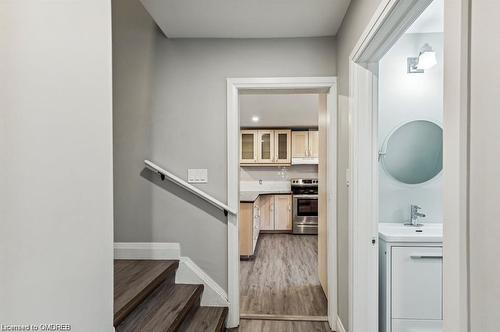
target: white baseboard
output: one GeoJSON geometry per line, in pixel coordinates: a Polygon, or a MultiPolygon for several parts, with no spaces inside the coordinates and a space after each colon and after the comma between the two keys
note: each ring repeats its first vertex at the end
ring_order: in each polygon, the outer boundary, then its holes
{"type": "Polygon", "coordinates": [[[340,318],[340,317],[337,316],[337,331],[335,332],[346,332],[346,331],[340,318]]]}
{"type": "Polygon", "coordinates": [[[149,259],[153,260],[166,259],[180,259],[180,247],[179,243],[152,243],[130,242],[116,242],[114,245],[114,259],[149,259]]]}
{"type": "Polygon", "coordinates": [[[226,291],[223,289],[207,274],[188,257],[181,257],[180,252],[180,243],[149,243],[127,242],[118,242],[114,244],[114,259],[148,259],[153,260],[170,259],[179,260],[179,266],[176,272],[176,277],[175,282],[179,284],[204,284],[204,291],[201,300],[201,305],[206,306],[228,306],[228,299],[226,291]]]}
{"type": "Polygon", "coordinates": [[[223,289],[208,275],[188,257],[181,257],[176,275],[176,283],[181,284],[204,284],[204,290],[201,302],[201,306],[229,306],[227,292],[223,289]]]}

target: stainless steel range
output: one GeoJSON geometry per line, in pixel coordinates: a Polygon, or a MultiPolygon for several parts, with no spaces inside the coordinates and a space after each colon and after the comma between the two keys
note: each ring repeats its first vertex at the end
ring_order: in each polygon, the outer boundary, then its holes
{"type": "Polygon", "coordinates": [[[291,179],[291,188],[293,196],[293,234],[318,234],[318,179],[291,179]]]}

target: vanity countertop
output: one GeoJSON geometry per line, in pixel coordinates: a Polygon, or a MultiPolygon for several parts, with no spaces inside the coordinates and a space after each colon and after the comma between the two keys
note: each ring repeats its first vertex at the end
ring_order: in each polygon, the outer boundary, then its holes
{"type": "Polygon", "coordinates": [[[423,224],[423,226],[407,226],[402,223],[379,223],[379,238],[387,242],[403,242],[426,243],[442,243],[443,228],[441,223],[431,223],[423,224]]]}
{"type": "Polygon", "coordinates": [[[274,190],[270,191],[241,191],[240,194],[240,203],[252,203],[261,195],[272,195],[287,194],[291,194],[291,190],[274,190]]]}

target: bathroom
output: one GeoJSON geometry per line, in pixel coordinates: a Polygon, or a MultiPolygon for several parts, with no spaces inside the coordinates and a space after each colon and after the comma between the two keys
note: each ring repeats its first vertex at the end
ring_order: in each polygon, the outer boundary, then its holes
{"type": "Polygon", "coordinates": [[[379,65],[378,124],[378,145],[379,149],[378,166],[379,264],[379,332],[401,332],[418,331],[435,332],[442,331],[442,254],[443,191],[443,0],[434,0],[406,32],[382,58],[379,65]]]}

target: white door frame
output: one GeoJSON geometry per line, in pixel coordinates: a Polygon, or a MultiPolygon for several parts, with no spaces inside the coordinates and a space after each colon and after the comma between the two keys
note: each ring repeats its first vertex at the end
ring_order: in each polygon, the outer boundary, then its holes
{"type": "MultiPolygon", "coordinates": [[[[349,108],[350,116],[350,160],[351,174],[349,200],[349,329],[352,332],[378,332],[378,172],[377,104],[378,85],[378,61],[433,0],[383,0],[352,51],[349,62],[350,92],[349,108]]],[[[444,326],[451,331],[466,331],[467,323],[467,277],[466,273],[467,267],[467,210],[466,206],[467,188],[467,108],[462,99],[467,97],[466,89],[459,83],[453,83],[449,90],[445,87],[444,131],[445,199],[445,222],[443,243],[445,256],[444,265],[444,326]],[[457,150],[451,146],[459,144],[457,150]],[[446,91],[452,92],[446,97],[446,91]],[[455,217],[459,220],[447,220],[455,217]]],[[[455,66],[445,63],[445,85],[452,83],[450,77],[459,82],[468,76],[463,74],[466,70],[467,54],[464,50],[467,21],[467,0],[462,0],[445,7],[445,15],[451,22],[451,30],[447,31],[445,41],[451,39],[450,46],[457,53],[445,55],[446,59],[453,62],[455,66]],[[454,16],[446,13],[449,7],[453,11],[454,16]]]]}
{"type": "MultiPolygon", "coordinates": [[[[327,213],[328,217],[327,240],[327,269],[328,291],[328,320],[331,328],[335,331],[337,320],[337,250],[336,246],[337,240],[337,199],[336,195],[337,175],[337,86],[335,77],[281,77],[277,78],[227,78],[227,177],[228,206],[237,211],[239,210],[239,132],[240,128],[239,113],[239,90],[290,90],[291,92],[299,90],[306,90],[312,93],[327,93],[327,106],[328,128],[327,139],[329,143],[327,151],[328,159],[328,179],[327,188],[328,194],[327,213]]],[[[227,323],[227,327],[235,327],[239,325],[239,305],[240,301],[239,286],[239,265],[240,261],[239,248],[239,216],[230,214],[228,218],[228,289],[229,311],[227,323]]]]}

